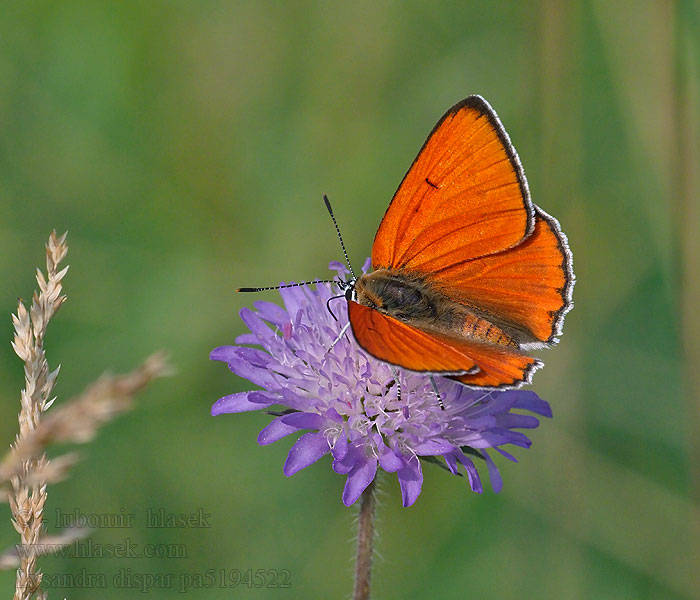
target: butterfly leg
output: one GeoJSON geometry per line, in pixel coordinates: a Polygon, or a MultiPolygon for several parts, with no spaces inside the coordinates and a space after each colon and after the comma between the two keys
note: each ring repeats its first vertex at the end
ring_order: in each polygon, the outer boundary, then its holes
{"type": "MultiPolygon", "coordinates": [[[[401,387],[398,370],[392,366],[391,368],[397,388],[397,401],[401,402],[401,387]]],[[[404,416],[407,420],[409,417],[409,409],[407,405],[403,405],[402,409],[404,416]]]]}
{"type": "Polygon", "coordinates": [[[429,376],[434,393],[435,392],[440,408],[444,411],[445,409],[436,381],[433,375],[429,376]]]}
{"type": "Polygon", "coordinates": [[[329,347],[327,352],[330,352],[333,348],[342,338],[346,333],[350,326],[350,322],[348,322],[341,330],[337,337],[336,338],[329,347]]]}

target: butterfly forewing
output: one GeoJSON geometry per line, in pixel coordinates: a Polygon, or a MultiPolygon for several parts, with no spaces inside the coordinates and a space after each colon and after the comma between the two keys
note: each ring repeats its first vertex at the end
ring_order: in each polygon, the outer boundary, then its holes
{"type": "Polygon", "coordinates": [[[379,227],[372,250],[372,261],[374,268],[388,267],[426,272],[425,262],[451,264],[456,261],[485,256],[514,246],[531,232],[534,221],[534,214],[524,175],[517,156],[497,116],[484,99],[478,96],[470,96],[450,109],[436,125],[399,187],[379,227]]]}
{"type": "Polygon", "coordinates": [[[469,385],[492,388],[516,387],[524,382],[529,382],[532,374],[542,364],[538,359],[520,353],[516,348],[492,345],[448,335],[435,331],[425,331],[368,307],[352,301],[348,304],[353,333],[357,341],[367,352],[383,361],[415,371],[452,375],[459,381],[469,385]]]}
{"type": "Polygon", "coordinates": [[[348,304],[349,317],[355,339],[367,352],[383,361],[415,371],[448,373],[465,373],[474,372],[476,364],[457,340],[446,340],[442,336],[426,332],[351,300],[348,304]]]}

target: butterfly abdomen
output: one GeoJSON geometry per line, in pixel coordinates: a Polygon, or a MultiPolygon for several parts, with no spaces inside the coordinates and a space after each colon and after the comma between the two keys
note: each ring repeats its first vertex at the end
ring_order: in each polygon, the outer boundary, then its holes
{"type": "Polygon", "coordinates": [[[462,331],[465,336],[479,341],[496,345],[518,347],[517,343],[501,329],[493,323],[486,319],[479,317],[472,313],[467,313],[463,323],[462,331]]]}

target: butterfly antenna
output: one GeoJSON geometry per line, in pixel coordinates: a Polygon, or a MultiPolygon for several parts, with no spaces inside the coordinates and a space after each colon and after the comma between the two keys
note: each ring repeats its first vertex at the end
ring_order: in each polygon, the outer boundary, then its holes
{"type": "Polygon", "coordinates": [[[256,292],[272,290],[277,290],[287,288],[298,287],[308,285],[312,285],[322,283],[336,283],[336,280],[315,280],[313,281],[305,281],[296,283],[277,285],[279,286],[255,287],[242,287],[235,290],[238,292],[256,292]]]}
{"type": "Polygon", "coordinates": [[[330,215],[336,230],[341,246],[346,262],[352,275],[353,279],[357,279],[350,263],[349,259],[342,237],[340,230],[335,217],[328,197],[324,194],[323,198],[327,209],[330,215]]]}

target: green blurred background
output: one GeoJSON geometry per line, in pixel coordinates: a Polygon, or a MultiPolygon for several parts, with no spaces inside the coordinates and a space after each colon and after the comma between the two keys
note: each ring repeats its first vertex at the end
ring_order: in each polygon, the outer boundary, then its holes
{"type": "MultiPolygon", "coordinates": [[[[573,1],[501,2],[101,2],[2,2],[0,16],[0,314],[4,314],[0,355],[0,438],[8,445],[15,434],[23,367],[9,346],[17,296],[29,298],[50,229],[68,230],[70,271],[64,283],[69,300],[51,324],[46,344],[50,365],[63,365],[56,390],[60,402],[77,393],[105,369],[124,373],[155,349],[168,349],[179,372],[152,385],[133,411],[105,428],[66,481],[49,487],[48,530],[55,531],[57,512],[135,513],[134,528],[95,530],[93,543],[185,544],[187,558],[43,558],[51,598],[120,598],[135,592],[112,584],[118,572],[176,574],[174,588],[150,590],[150,598],[178,598],[178,577],[231,569],[288,569],[292,589],[192,589],[192,598],[346,598],[351,591],[355,509],[345,509],[340,499],[344,478],[333,473],[327,458],[287,480],[281,471],[291,439],[260,449],[255,437],[269,417],[256,413],[209,417],[210,405],[220,396],[249,387],[207,354],[244,331],[237,311],[255,299],[234,294],[235,287],[326,276],[328,261],[341,255],[321,198],[331,196],[354,264],[362,264],[391,195],[433,125],[447,108],[472,92],[482,94],[498,111],[523,161],[535,202],[558,218],[570,239],[578,281],[561,345],[543,356],[548,366],[536,375],[533,389],[552,404],[555,416],[533,433],[533,449],[516,451],[520,465],[499,461],[505,481],[502,494],[472,495],[463,481],[430,467],[417,505],[403,510],[395,476],[383,481],[374,580],[375,598],[700,598],[700,470],[698,424],[700,218],[698,204],[700,93],[700,6],[695,2],[573,1]],[[146,509],[210,514],[210,528],[156,529],[146,527],[146,509]],[[82,588],[89,573],[106,575],[107,589],[82,588]],[[74,575],[63,588],[56,574],[74,575]]],[[[16,543],[7,506],[2,504],[1,548],[16,543]]],[[[12,594],[14,572],[0,574],[4,595],[12,594]]]]}

